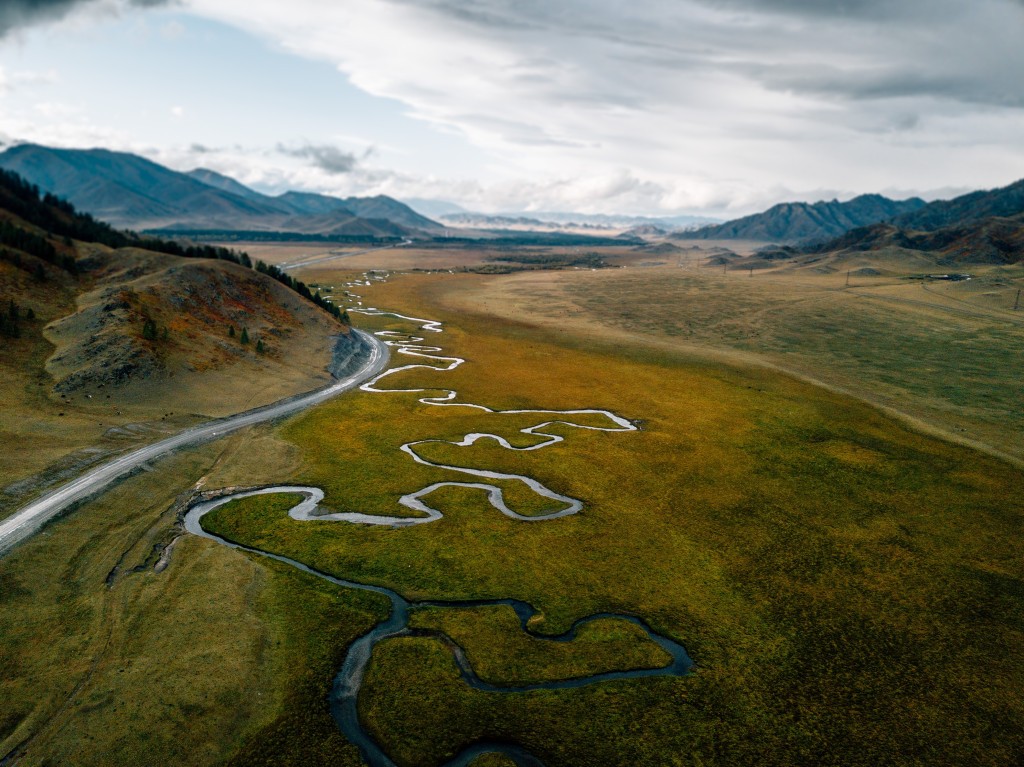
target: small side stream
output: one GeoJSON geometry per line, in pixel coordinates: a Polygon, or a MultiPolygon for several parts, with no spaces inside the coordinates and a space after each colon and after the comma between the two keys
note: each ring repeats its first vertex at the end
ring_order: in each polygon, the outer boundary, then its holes
{"type": "MultiPolygon", "coordinates": [[[[471,667],[462,649],[450,638],[438,632],[428,632],[441,638],[452,651],[463,680],[475,689],[512,694],[541,689],[553,690],[575,688],[604,681],[662,676],[684,676],[694,665],[681,644],[655,633],[643,620],[633,616],[603,613],[580,619],[565,633],[555,636],[538,635],[529,629],[528,621],[538,611],[527,603],[512,599],[455,602],[437,601],[410,602],[391,589],[342,579],[321,572],[290,558],[235,543],[204,530],[201,523],[203,517],[218,507],[242,498],[271,494],[299,494],[304,499],[288,513],[295,518],[306,518],[322,497],[322,491],[317,488],[293,486],[277,486],[241,492],[198,503],[190,508],[184,518],[185,529],[190,533],[235,549],[267,557],[339,586],[382,594],[390,600],[391,608],[389,616],[352,644],[334,681],[331,696],[331,712],[341,731],[359,750],[364,760],[372,767],[397,767],[363,728],[358,718],[358,698],[367,664],[375,646],[385,638],[412,634],[408,626],[410,609],[418,607],[470,608],[497,605],[509,605],[515,610],[524,632],[535,638],[555,642],[572,642],[581,626],[601,618],[615,618],[628,621],[639,627],[672,657],[672,662],[663,668],[606,672],[585,677],[519,686],[497,686],[481,680],[471,667]]],[[[482,742],[469,745],[443,767],[467,767],[476,758],[486,753],[500,752],[522,767],[544,767],[540,760],[516,744],[482,742]]]]}

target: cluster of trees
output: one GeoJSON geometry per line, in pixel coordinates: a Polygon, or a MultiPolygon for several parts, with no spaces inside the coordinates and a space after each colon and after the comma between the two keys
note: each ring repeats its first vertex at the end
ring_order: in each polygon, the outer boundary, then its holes
{"type": "MultiPolygon", "coordinates": [[[[185,245],[178,242],[140,236],[132,232],[123,232],[78,211],[68,202],[49,193],[41,194],[39,188],[15,173],[0,169],[0,206],[54,236],[63,237],[69,246],[72,239],[103,244],[112,248],[135,247],[182,257],[226,260],[250,268],[254,266],[248,254],[217,246],[205,245],[185,245]]],[[[74,273],[76,261],[70,256],[61,256],[47,239],[5,222],[0,233],[0,243],[40,257],[74,273]]],[[[291,277],[276,267],[257,262],[254,268],[282,283],[345,323],[349,322],[348,315],[318,293],[313,293],[304,283],[291,277]]]]}
{"type": "MultiPolygon", "coordinates": [[[[240,338],[240,343],[247,346],[251,341],[248,331],[246,327],[242,327],[240,338]]],[[[265,346],[262,339],[257,339],[256,349],[257,353],[262,354],[265,350],[265,346]]],[[[234,338],[236,334],[234,326],[230,324],[229,329],[229,337],[234,338]]]]}
{"type": "Polygon", "coordinates": [[[142,333],[144,340],[155,341],[159,338],[164,341],[168,341],[169,332],[166,326],[159,333],[155,320],[148,318],[144,321],[142,333]]]}
{"type": "Polygon", "coordinates": [[[40,197],[40,190],[15,173],[0,169],[0,205],[21,218],[57,236],[72,237],[86,241],[103,243],[116,247],[113,240],[122,235],[107,224],[97,221],[90,216],[77,213],[71,204],[49,193],[40,197]]]}
{"type": "MultiPolygon", "coordinates": [[[[4,312],[0,313],[0,335],[10,338],[19,338],[21,334],[21,330],[20,323],[22,319],[22,315],[21,308],[11,299],[8,306],[4,312]]],[[[24,314],[24,320],[29,321],[34,320],[35,316],[34,311],[29,307],[24,314]]]]}
{"type": "Polygon", "coordinates": [[[225,248],[207,245],[183,245],[177,242],[141,236],[133,232],[120,231],[88,214],[78,212],[71,203],[49,193],[42,194],[37,186],[28,182],[16,173],[0,169],[0,205],[26,221],[56,236],[83,241],[99,243],[112,248],[136,247],[183,257],[220,259],[251,267],[252,263],[247,254],[225,248]]]}
{"type": "MultiPolygon", "coordinates": [[[[7,246],[0,251],[3,258],[21,268],[21,258],[14,250],[23,252],[41,259],[73,274],[77,273],[77,268],[73,257],[66,254],[60,254],[51,242],[44,237],[16,226],[7,221],[0,221],[0,245],[7,246]]],[[[45,279],[45,271],[39,263],[36,267],[36,276],[40,279],[45,279]]]]}
{"type": "Polygon", "coordinates": [[[183,245],[177,242],[146,238],[137,238],[131,242],[130,246],[182,257],[226,260],[250,268],[254,266],[248,254],[217,246],[203,245],[183,245]]]}
{"type": "Polygon", "coordinates": [[[269,276],[288,287],[326,311],[343,323],[350,324],[350,319],[348,314],[330,301],[322,297],[319,291],[314,292],[303,282],[294,278],[275,266],[266,264],[261,261],[257,261],[255,267],[258,272],[269,276]]]}

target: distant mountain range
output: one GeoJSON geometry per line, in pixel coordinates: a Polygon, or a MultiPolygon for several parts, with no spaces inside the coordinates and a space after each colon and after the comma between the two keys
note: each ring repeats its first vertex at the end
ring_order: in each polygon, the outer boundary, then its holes
{"type": "Polygon", "coordinates": [[[1024,180],[1002,188],[972,193],[946,201],[936,201],[888,221],[854,229],[835,239],[804,249],[809,252],[825,252],[842,251],[863,252],[894,248],[932,253],[942,262],[950,264],[983,263],[1010,264],[1024,261],[1024,180]]]}
{"type": "Polygon", "coordinates": [[[934,231],[951,226],[969,224],[993,217],[1009,217],[1018,215],[1024,212],[1024,179],[1007,186],[991,190],[972,192],[950,200],[941,200],[930,203],[915,212],[902,215],[893,220],[895,224],[906,229],[922,231],[934,231]]]}
{"type": "Polygon", "coordinates": [[[546,230],[588,229],[601,230],[619,230],[637,227],[655,227],[667,231],[689,230],[710,223],[718,223],[718,219],[685,215],[661,217],[538,211],[522,212],[482,213],[468,210],[456,204],[440,200],[408,199],[408,204],[417,211],[454,227],[481,229],[546,230]]]}
{"type": "Polygon", "coordinates": [[[823,201],[811,204],[802,202],[781,203],[763,212],[715,226],[705,227],[682,236],[687,239],[737,239],[783,243],[820,242],[837,237],[853,229],[915,212],[925,207],[926,203],[917,197],[898,202],[878,194],[861,195],[847,202],[823,201]]]}
{"type": "Polygon", "coordinates": [[[135,155],[100,149],[79,150],[49,148],[25,143],[0,152],[0,168],[14,171],[43,190],[69,200],[74,206],[116,226],[148,231],[185,231],[208,230],[299,233],[326,236],[379,238],[434,236],[444,227],[396,200],[384,196],[342,199],[313,193],[287,192],[278,196],[263,195],[226,176],[204,168],[182,174],[135,155]]]}
{"type": "Polygon", "coordinates": [[[430,238],[445,234],[447,226],[516,231],[515,237],[530,236],[568,237],[568,229],[627,229],[630,236],[709,240],[742,239],[798,246],[803,252],[865,251],[891,247],[933,252],[952,263],[979,260],[1002,264],[1020,261],[1024,250],[1024,180],[1000,189],[970,193],[954,199],[927,203],[917,198],[897,201],[878,195],[862,195],[846,202],[782,203],[762,213],[682,233],[678,230],[706,220],[688,216],[664,217],[615,216],[557,212],[499,215],[472,213],[450,203],[415,201],[419,205],[445,211],[442,224],[387,196],[343,198],[294,191],[275,196],[265,195],[215,171],[201,168],[182,174],[135,155],[100,149],[74,150],[23,144],[0,153],[0,168],[13,171],[43,190],[70,201],[77,208],[118,227],[164,233],[208,231],[369,239],[430,238]]]}

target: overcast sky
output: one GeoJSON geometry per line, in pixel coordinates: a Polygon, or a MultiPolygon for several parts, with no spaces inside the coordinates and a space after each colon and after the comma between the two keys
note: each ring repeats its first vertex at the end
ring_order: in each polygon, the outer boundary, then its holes
{"type": "Polygon", "coordinates": [[[1024,176],[1024,0],[496,0],[0,0],[0,140],[132,150],[180,169],[207,166],[268,192],[301,188],[347,195],[380,193],[451,200],[475,210],[575,210],[587,212],[741,214],[789,199],[843,198],[865,192],[933,197],[1004,185],[1024,176]]]}

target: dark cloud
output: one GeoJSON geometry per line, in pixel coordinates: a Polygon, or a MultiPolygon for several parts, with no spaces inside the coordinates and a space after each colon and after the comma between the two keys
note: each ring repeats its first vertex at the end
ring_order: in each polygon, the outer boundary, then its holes
{"type": "Polygon", "coordinates": [[[1024,108],[1024,90],[1014,75],[1009,72],[971,71],[966,68],[952,69],[937,60],[927,71],[911,64],[842,69],[825,65],[811,67],[738,65],[733,69],[773,90],[811,95],[830,100],[861,101],[927,98],[948,100],[962,103],[1014,108],[1024,108]]]}
{"type": "Polygon", "coordinates": [[[915,9],[926,10],[930,4],[908,0],[893,3],[889,0],[700,0],[703,4],[713,7],[763,14],[772,13],[811,18],[859,18],[874,20],[905,14],[909,9],[912,13],[915,9]]]}
{"type": "MultiPolygon", "coordinates": [[[[308,144],[297,148],[279,145],[278,150],[283,154],[294,157],[308,160],[312,166],[316,167],[332,175],[342,175],[350,173],[355,169],[360,160],[354,153],[344,151],[334,146],[308,144]]],[[[365,158],[373,150],[369,150],[364,156],[365,158]]]]}
{"type": "MultiPolygon", "coordinates": [[[[76,8],[91,5],[96,0],[0,0],[0,38],[16,29],[39,23],[59,20],[76,8]]],[[[126,5],[145,8],[168,4],[177,0],[124,0],[126,5]]]]}

